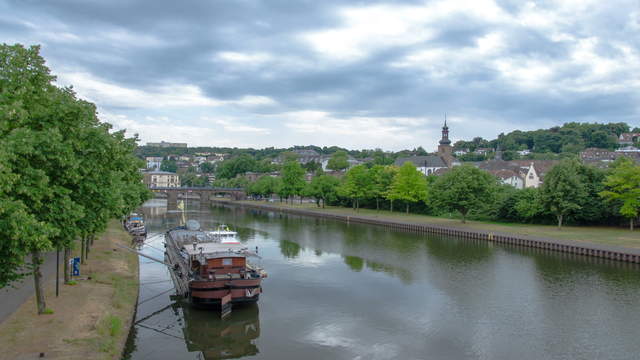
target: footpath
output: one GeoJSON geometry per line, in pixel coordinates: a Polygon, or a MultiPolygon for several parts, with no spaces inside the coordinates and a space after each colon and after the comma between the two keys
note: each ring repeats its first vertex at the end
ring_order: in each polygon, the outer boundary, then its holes
{"type": "MultiPolygon", "coordinates": [[[[59,297],[55,297],[55,253],[53,259],[53,276],[49,276],[45,284],[46,307],[52,310],[53,314],[37,315],[35,300],[35,296],[31,296],[0,324],[0,359],[120,359],[126,340],[137,302],[138,288],[138,259],[137,255],[117,247],[116,244],[131,246],[131,237],[122,227],[120,223],[114,220],[109,225],[105,233],[95,239],[90,251],[87,263],[81,267],[81,275],[74,285],[64,285],[61,280],[59,297]]],[[[31,277],[24,282],[33,281],[31,277]]]]}
{"type": "Polygon", "coordinates": [[[559,231],[555,226],[516,224],[506,224],[472,221],[463,224],[460,220],[414,214],[396,213],[366,209],[360,209],[357,213],[354,209],[337,207],[318,208],[315,204],[307,203],[299,204],[271,203],[247,200],[243,201],[215,200],[214,202],[236,206],[289,213],[308,216],[321,217],[356,223],[372,224],[400,230],[429,234],[454,236],[511,245],[558,251],[570,254],[583,255],[605,259],[622,261],[630,263],[640,263],[640,232],[632,232],[628,230],[602,227],[565,227],[559,231]]]}

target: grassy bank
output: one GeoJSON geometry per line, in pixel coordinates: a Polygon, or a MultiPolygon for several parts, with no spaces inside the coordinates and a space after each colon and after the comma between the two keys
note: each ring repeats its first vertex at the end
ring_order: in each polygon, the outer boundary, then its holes
{"type": "Polygon", "coordinates": [[[488,231],[540,237],[555,239],[577,241],[605,245],[612,245],[633,248],[640,248],[640,231],[632,232],[624,228],[577,226],[567,226],[559,231],[556,226],[509,223],[470,221],[464,224],[458,219],[445,218],[399,212],[391,212],[384,210],[361,209],[357,212],[350,208],[336,207],[318,208],[314,203],[288,204],[277,202],[270,203],[248,200],[239,202],[266,204],[271,206],[297,208],[312,211],[325,212],[349,216],[359,216],[407,222],[418,224],[431,224],[488,231]]]}
{"type": "Polygon", "coordinates": [[[130,245],[131,237],[125,232],[117,221],[112,221],[105,233],[96,239],[90,252],[87,264],[81,267],[82,280],[78,280],[74,285],[61,285],[59,298],[55,298],[55,284],[52,280],[46,286],[47,307],[53,311],[50,315],[36,315],[35,300],[33,296],[5,321],[0,326],[0,359],[8,359],[37,358],[41,352],[46,359],[119,359],[126,340],[137,301],[138,287],[138,259],[136,255],[116,247],[116,243],[130,245]]]}

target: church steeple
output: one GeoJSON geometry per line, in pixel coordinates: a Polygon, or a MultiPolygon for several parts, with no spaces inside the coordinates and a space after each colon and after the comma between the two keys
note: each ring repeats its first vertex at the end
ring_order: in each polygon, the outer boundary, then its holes
{"type": "Polygon", "coordinates": [[[445,118],[444,125],[442,129],[442,139],[438,142],[442,145],[450,145],[451,143],[448,136],[449,136],[449,129],[447,125],[446,119],[446,115],[445,113],[445,118]]]}

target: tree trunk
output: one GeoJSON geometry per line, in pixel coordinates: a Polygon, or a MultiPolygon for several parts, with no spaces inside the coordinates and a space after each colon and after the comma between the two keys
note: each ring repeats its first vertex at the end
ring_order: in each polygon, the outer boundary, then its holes
{"type": "Polygon", "coordinates": [[[630,231],[633,231],[634,229],[634,220],[636,219],[632,218],[630,220],[630,231]]]}
{"type": "Polygon", "coordinates": [[[70,282],[70,274],[69,263],[71,255],[71,250],[68,246],[64,248],[64,283],[67,284],[70,282]]]}
{"type": "Polygon", "coordinates": [[[302,204],[303,197],[301,196],[300,195],[300,199],[299,203],[302,204]]]}
{"type": "Polygon", "coordinates": [[[44,292],[42,280],[41,266],[42,260],[41,251],[32,251],[32,261],[34,268],[33,274],[34,276],[34,284],[36,296],[37,308],[38,314],[42,314],[45,312],[46,306],[44,295],[44,292]]]}
{"type": "Polygon", "coordinates": [[[322,201],[322,207],[324,210],[326,203],[326,199],[323,198],[322,201]]]}
{"type": "Polygon", "coordinates": [[[561,230],[562,225],[563,215],[557,215],[558,223],[558,230],[561,230]]]}
{"type": "Polygon", "coordinates": [[[83,236],[81,238],[81,249],[80,247],[81,253],[81,264],[84,265],[85,263],[85,246],[86,238],[87,237],[83,236]]]}
{"type": "Polygon", "coordinates": [[[406,213],[409,214],[409,204],[407,201],[406,206],[406,213]]]}
{"type": "Polygon", "coordinates": [[[466,212],[464,213],[461,212],[462,218],[462,222],[463,224],[466,223],[466,212]]]}
{"type": "Polygon", "coordinates": [[[376,211],[379,211],[379,198],[376,197],[376,211]]]}
{"type": "Polygon", "coordinates": [[[88,255],[90,250],[90,246],[93,240],[93,236],[89,236],[86,241],[85,244],[86,247],[85,252],[85,260],[88,260],[88,255]]]}
{"type": "Polygon", "coordinates": [[[393,212],[393,200],[390,200],[390,212],[393,212]]]}

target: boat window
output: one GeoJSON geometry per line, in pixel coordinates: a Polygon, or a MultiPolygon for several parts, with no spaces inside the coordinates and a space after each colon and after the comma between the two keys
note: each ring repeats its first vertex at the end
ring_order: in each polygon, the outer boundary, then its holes
{"type": "Polygon", "coordinates": [[[231,266],[232,264],[232,259],[230,258],[223,258],[223,266],[231,266]]]}

